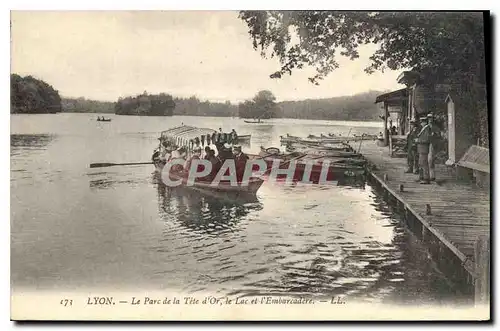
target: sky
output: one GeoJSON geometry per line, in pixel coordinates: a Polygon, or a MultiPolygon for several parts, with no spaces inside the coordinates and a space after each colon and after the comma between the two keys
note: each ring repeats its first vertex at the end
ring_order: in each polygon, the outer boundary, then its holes
{"type": "Polygon", "coordinates": [[[341,65],[316,87],[306,79],[314,74],[313,68],[296,71],[278,80],[269,78],[270,74],[280,68],[277,59],[265,59],[253,48],[247,27],[235,11],[40,11],[12,11],[11,16],[11,72],[21,75],[32,75],[47,82],[56,88],[62,96],[114,101],[121,96],[137,95],[145,91],[149,93],[167,93],[180,97],[196,96],[202,100],[239,102],[253,97],[259,90],[267,89],[273,92],[278,101],[333,97],[360,93],[372,90],[384,91],[403,88],[395,81],[400,71],[379,72],[369,75],[362,70],[369,64],[368,58],[375,48],[373,44],[360,49],[360,58],[354,61],[341,57],[336,60],[341,65]]]}

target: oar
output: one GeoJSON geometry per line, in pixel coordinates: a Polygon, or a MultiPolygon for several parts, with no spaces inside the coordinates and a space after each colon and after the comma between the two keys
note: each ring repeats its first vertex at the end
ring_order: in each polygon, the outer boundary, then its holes
{"type": "Polygon", "coordinates": [[[137,165],[153,164],[153,162],[138,162],[136,163],[94,163],[90,164],[90,168],[106,167],[117,166],[137,165]]]}

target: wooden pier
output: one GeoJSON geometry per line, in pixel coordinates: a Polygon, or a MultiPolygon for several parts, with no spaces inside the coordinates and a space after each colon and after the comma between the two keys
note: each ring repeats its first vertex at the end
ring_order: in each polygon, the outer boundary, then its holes
{"type": "MultiPolygon", "coordinates": [[[[419,184],[418,175],[405,173],[407,166],[406,158],[394,158],[389,156],[389,148],[379,146],[373,141],[367,141],[361,145],[360,153],[374,166],[369,172],[368,179],[383,195],[386,200],[403,215],[407,227],[425,244],[438,267],[464,294],[473,298],[476,304],[489,304],[489,283],[490,193],[488,189],[477,188],[472,184],[457,181],[452,171],[443,165],[436,165],[436,181],[429,184],[419,184]]],[[[358,149],[359,143],[353,143],[351,148],[358,149]]]]}

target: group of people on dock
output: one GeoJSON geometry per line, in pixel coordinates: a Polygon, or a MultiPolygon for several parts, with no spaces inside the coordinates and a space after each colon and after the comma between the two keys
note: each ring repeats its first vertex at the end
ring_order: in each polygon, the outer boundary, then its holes
{"type": "Polygon", "coordinates": [[[430,184],[431,181],[435,181],[435,173],[436,145],[439,134],[438,129],[434,122],[434,117],[432,113],[430,113],[425,117],[421,117],[420,120],[414,119],[410,121],[411,128],[407,140],[407,159],[408,167],[405,173],[414,173],[419,175],[420,184],[430,184]]]}

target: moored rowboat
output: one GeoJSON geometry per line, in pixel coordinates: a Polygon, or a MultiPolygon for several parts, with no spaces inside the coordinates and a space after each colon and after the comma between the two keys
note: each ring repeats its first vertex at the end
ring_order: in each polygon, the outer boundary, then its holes
{"type": "MultiPolygon", "coordinates": [[[[275,160],[280,160],[278,168],[283,169],[290,167],[290,161],[295,160],[296,164],[293,176],[294,180],[302,180],[309,164],[311,168],[309,179],[314,182],[317,182],[321,174],[328,161],[328,168],[326,171],[326,178],[328,181],[341,179],[347,177],[360,176],[366,174],[366,160],[361,158],[327,155],[315,155],[295,153],[286,154],[282,153],[270,153],[263,149],[258,155],[251,155],[249,160],[263,159],[269,169],[274,166],[275,160]]],[[[287,175],[278,175],[277,178],[282,178],[287,175]]]]}
{"type": "Polygon", "coordinates": [[[199,190],[206,191],[226,192],[227,193],[231,192],[238,193],[256,193],[261,186],[263,184],[264,180],[260,178],[250,178],[248,183],[237,182],[236,185],[231,185],[231,181],[222,181],[215,183],[211,180],[195,180],[193,183],[189,184],[185,173],[170,172],[169,176],[172,181],[181,181],[181,185],[184,186],[199,190]]]}

